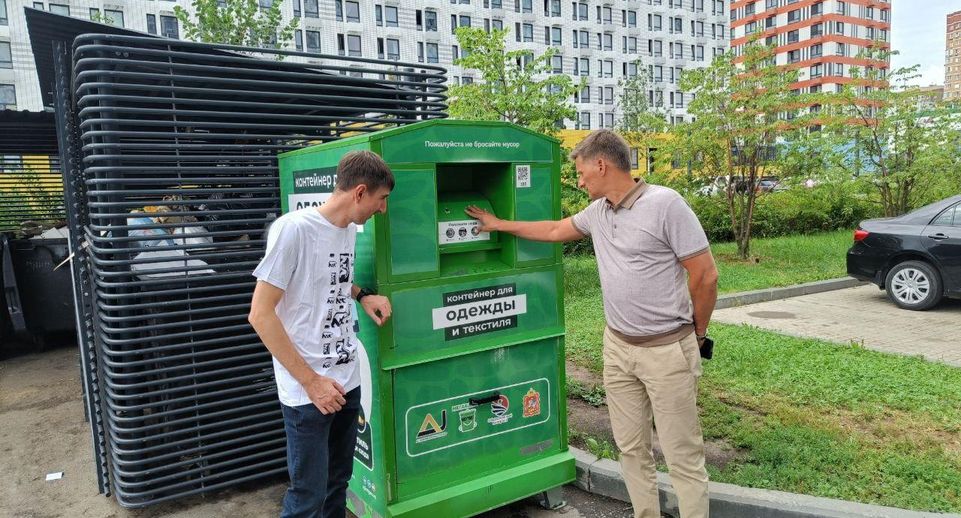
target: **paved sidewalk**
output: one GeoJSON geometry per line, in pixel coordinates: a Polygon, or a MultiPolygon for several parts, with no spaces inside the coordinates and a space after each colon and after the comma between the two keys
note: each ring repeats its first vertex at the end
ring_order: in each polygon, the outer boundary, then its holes
{"type": "Polygon", "coordinates": [[[857,342],[873,350],[910,355],[921,355],[929,360],[942,362],[961,367],[961,301],[946,299],[934,309],[921,312],[903,310],[888,300],[886,294],[873,284],[857,287],[714,311],[713,319],[724,323],[745,323],[791,335],[822,339],[840,343],[857,342]]]}

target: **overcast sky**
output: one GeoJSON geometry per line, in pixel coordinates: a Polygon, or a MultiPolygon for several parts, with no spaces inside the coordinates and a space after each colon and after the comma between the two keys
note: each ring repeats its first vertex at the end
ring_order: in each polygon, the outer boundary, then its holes
{"type": "Polygon", "coordinates": [[[891,40],[893,49],[901,54],[892,57],[892,68],[896,68],[914,65],[921,65],[918,72],[921,76],[913,83],[922,86],[944,83],[944,60],[946,37],[946,17],[949,12],[961,11],[961,0],[892,0],[891,18],[892,22],[891,40]]]}

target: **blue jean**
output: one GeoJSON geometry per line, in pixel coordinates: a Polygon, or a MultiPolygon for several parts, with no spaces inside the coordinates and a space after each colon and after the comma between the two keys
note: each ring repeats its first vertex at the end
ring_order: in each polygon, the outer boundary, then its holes
{"type": "Polygon", "coordinates": [[[325,415],[313,404],[291,407],[282,405],[287,441],[287,457],[290,485],[284,496],[281,517],[302,518],[344,518],[346,514],[346,491],[352,472],[357,429],[357,422],[360,405],[360,388],[356,388],[345,395],[346,403],[341,410],[333,414],[325,415]]]}

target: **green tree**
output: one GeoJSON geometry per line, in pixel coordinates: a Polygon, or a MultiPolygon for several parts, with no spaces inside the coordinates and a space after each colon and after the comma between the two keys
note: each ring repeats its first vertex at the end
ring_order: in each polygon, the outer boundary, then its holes
{"type": "Polygon", "coordinates": [[[179,6],[174,7],[175,15],[184,29],[184,36],[191,41],[253,47],[284,49],[289,43],[300,19],[296,18],[283,25],[281,8],[282,2],[278,0],[273,0],[268,7],[261,7],[259,0],[193,0],[192,5],[195,13],[192,17],[189,12],[179,6]]]}
{"type": "MultiPolygon", "coordinates": [[[[827,105],[826,134],[829,138],[833,165],[847,175],[869,183],[876,192],[884,214],[889,217],[903,214],[919,204],[928,201],[939,190],[948,191],[961,192],[958,180],[961,167],[961,134],[959,130],[957,107],[933,99],[919,88],[909,84],[917,75],[918,65],[886,71],[882,68],[851,67],[852,81],[844,86],[827,105]]],[[[889,59],[892,53],[878,46],[864,51],[860,57],[873,61],[889,59]]]]}
{"type": "Polygon", "coordinates": [[[636,67],[637,73],[619,80],[618,85],[620,92],[617,107],[621,113],[621,117],[618,128],[624,137],[643,138],[648,135],[663,133],[667,128],[667,118],[670,114],[663,105],[662,97],[650,98],[648,93],[650,89],[650,80],[641,60],[637,60],[630,64],[636,67]]]}
{"type": "Polygon", "coordinates": [[[810,124],[811,114],[805,109],[797,110],[812,102],[807,96],[792,93],[790,85],[797,80],[797,71],[777,66],[774,61],[774,48],[760,44],[756,40],[746,45],[740,58],[731,52],[716,57],[710,66],[685,72],[681,79],[681,89],[695,95],[688,105],[688,112],[693,121],[674,126],[667,144],[676,162],[688,166],[693,174],[711,179],[723,178],[723,193],[739,258],[749,258],[753,218],[761,180],[765,176],[779,172],[782,155],[778,152],[779,142],[798,138],[803,132],[798,130],[810,124]]]}
{"type": "Polygon", "coordinates": [[[552,47],[539,56],[527,50],[506,51],[504,41],[507,30],[493,30],[489,33],[479,28],[457,28],[456,36],[463,55],[454,64],[465,68],[477,70],[481,81],[450,86],[449,113],[453,118],[479,120],[501,120],[508,121],[547,135],[557,135],[558,123],[566,119],[573,119],[576,113],[571,99],[579,87],[567,74],[553,73],[552,58],[559,52],[552,47]]]}
{"type": "Polygon", "coordinates": [[[645,155],[652,152],[660,146],[664,139],[664,135],[668,128],[668,118],[671,114],[663,105],[663,92],[655,92],[656,97],[652,99],[649,95],[650,90],[650,78],[641,60],[637,60],[630,64],[636,68],[637,74],[620,79],[618,83],[620,94],[618,98],[617,107],[621,114],[617,130],[633,145],[644,151],[645,155]]]}

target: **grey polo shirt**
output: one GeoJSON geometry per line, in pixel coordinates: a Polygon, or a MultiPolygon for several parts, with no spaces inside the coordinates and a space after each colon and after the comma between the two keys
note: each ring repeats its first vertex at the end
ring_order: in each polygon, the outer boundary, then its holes
{"type": "Polygon", "coordinates": [[[612,204],[605,198],[599,198],[573,217],[573,224],[582,233],[592,238],[598,265],[607,323],[613,330],[628,336],[643,337],[673,332],[693,322],[693,312],[686,279],[686,272],[680,262],[709,250],[707,238],[696,216],[683,198],[674,190],[640,181],[634,186],[617,205],[612,204]]]}

